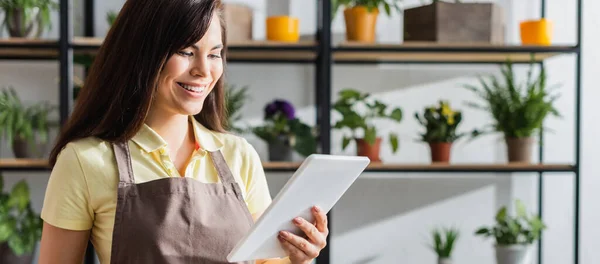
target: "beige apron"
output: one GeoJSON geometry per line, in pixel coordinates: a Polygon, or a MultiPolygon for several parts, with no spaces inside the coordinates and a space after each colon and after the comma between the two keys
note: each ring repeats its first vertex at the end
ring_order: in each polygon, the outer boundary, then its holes
{"type": "Polygon", "coordinates": [[[194,179],[185,177],[165,178],[144,183],[135,184],[128,143],[113,144],[119,172],[118,196],[111,253],[111,263],[125,264],[138,263],[149,264],[153,263],[162,264],[197,263],[207,264],[228,263],[226,257],[239,240],[249,231],[253,221],[244,201],[240,190],[220,151],[209,152],[212,161],[218,173],[220,182],[213,184],[202,183],[194,179]]]}

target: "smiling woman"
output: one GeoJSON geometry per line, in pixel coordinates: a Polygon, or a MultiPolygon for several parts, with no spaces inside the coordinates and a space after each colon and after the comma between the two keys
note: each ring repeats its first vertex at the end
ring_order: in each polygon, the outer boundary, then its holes
{"type": "MultiPolygon", "coordinates": [[[[44,226],[40,248],[39,263],[81,263],[88,240],[93,243],[101,263],[226,263],[226,256],[272,201],[259,155],[246,140],[228,133],[223,128],[226,119],[223,80],[226,57],[226,32],[221,1],[215,0],[127,0],[98,53],[71,117],[65,125],[51,154],[52,171],[47,188],[42,211],[44,226]]],[[[289,258],[268,260],[272,262],[310,263],[324,246],[328,233],[325,214],[315,208],[315,224],[299,218],[294,223],[307,233],[304,237],[282,232],[281,245],[289,254],[289,258]]]]}

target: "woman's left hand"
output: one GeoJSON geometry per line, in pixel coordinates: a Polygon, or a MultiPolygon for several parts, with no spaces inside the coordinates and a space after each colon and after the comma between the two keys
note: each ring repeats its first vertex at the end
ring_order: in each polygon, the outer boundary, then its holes
{"type": "Polygon", "coordinates": [[[301,229],[305,233],[306,238],[298,236],[289,232],[281,231],[278,237],[283,247],[287,253],[292,264],[304,264],[309,263],[318,256],[320,252],[326,245],[326,239],[329,233],[327,225],[327,215],[316,206],[312,208],[312,212],[315,218],[315,224],[311,223],[304,219],[299,217],[294,219],[293,223],[301,229]]]}

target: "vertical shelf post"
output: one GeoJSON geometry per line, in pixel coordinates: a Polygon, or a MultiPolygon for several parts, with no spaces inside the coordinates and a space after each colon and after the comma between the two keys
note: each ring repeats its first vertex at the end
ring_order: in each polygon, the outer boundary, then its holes
{"type": "Polygon", "coordinates": [[[72,0],[60,0],[60,29],[59,52],[60,74],[59,103],[60,125],[63,126],[69,116],[72,105],[73,89],[73,58],[72,41],[73,35],[72,28],[73,30],[72,21],[72,0]]]}
{"type": "MultiPolygon", "coordinates": [[[[316,109],[316,121],[319,128],[319,134],[321,153],[326,154],[331,154],[331,123],[330,119],[331,103],[331,69],[332,65],[331,44],[331,0],[317,0],[317,30],[316,39],[318,44],[315,69],[316,73],[315,97],[316,109]]],[[[327,247],[324,248],[317,259],[317,264],[330,264],[330,234],[327,239],[327,247]]],[[[331,231],[332,221],[332,214],[330,210],[328,217],[328,227],[331,231]]]]}

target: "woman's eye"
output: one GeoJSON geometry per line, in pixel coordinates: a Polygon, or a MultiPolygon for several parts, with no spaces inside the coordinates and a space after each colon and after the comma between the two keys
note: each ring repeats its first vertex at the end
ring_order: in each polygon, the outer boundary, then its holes
{"type": "Polygon", "coordinates": [[[220,54],[210,54],[209,57],[215,59],[221,58],[220,54]]]}
{"type": "Polygon", "coordinates": [[[183,56],[191,56],[194,54],[191,52],[180,51],[177,53],[183,56]]]}

